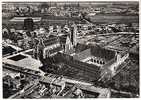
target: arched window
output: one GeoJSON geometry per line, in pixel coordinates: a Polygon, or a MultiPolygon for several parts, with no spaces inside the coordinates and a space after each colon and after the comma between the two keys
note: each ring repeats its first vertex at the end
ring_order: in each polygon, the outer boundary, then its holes
{"type": "Polygon", "coordinates": [[[99,60],[97,60],[97,64],[99,64],[99,60]]]}
{"type": "Polygon", "coordinates": [[[93,60],[94,64],[96,61],[94,58],[93,60]]]}
{"type": "Polygon", "coordinates": [[[100,64],[103,64],[103,61],[100,61],[100,64]]]}

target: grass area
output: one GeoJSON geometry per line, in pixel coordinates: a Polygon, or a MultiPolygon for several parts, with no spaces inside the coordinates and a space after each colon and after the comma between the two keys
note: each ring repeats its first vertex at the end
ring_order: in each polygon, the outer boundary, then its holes
{"type": "Polygon", "coordinates": [[[101,23],[122,23],[126,24],[131,23],[139,23],[139,16],[137,15],[131,15],[127,16],[121,15],[106,15],[102,14],[104,15],[96,15],[92,17],[90,17],[90,20],[94,23],[100,24],[101,23]]]}

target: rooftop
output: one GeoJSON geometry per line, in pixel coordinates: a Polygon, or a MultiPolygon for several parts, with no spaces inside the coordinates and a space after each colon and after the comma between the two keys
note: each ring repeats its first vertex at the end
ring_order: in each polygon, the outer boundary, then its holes
{"type": "Polygon", "coordinates": [[[77,60],[81,60],[90,56],[92,56],[100,58],[106,61],[108,61],[114,58],[115,56],[115,52],[111,50],[106,49],[98,46],[90,46],[82,44],[78,44],[76,48],[76,52],[77,52],[75,56],[73,57],[77,59],[77,60]]]}
{"type": "Polygon", "coordinates": [[[18,54],[14,54],[3,58],[3,63],[6,63],[12,65],[21,67],[26,68],[33,70],[39,71],[39,68],[41,65],[40,61],[37,60],[32,58],[32,57],[26,54],[22,53],[16,53],[18,54]]]}
{"type": "MultiPolygon", "coordinates": [[[[15,17],[10,20],[12,22],[24,22],[24,18],[25,19],[30,17],[15,17]]],[[[35,23],[36,22],[41,21],[41,17],[31,17],[35,23]]]]}
{"type": "Polygon", "coordinates": [[[98,80],[100,77],[100,67],[96,66],[92,64],[88,64],[84,62],[82,62],[78,60],[73,59],[73,57],[66,54],[59,53],[53,57],[53,58],[55,62],[53,63],[57,66],[61,66],[57,72],[54,72],[57,74],[66,76],[71,78],[83,80],[98,80]]]}

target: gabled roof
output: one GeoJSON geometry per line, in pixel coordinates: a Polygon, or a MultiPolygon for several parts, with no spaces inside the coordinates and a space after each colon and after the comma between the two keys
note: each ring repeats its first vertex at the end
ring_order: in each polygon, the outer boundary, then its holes
{"type": "Polygon", "coordinates": [[[38,40],[41,40],[43,43],[45,47],[50,45],[55,44],[59,42],[59,38],[55,36],[51,35],[49,37],[45,37],[45,36],[39,38],[38,40]]]}
{"type": "MultiPolygon", "coordinates": [[[[87,78],[88,75],[91,79],[96,80],[98,80],[100,77],[100,67],[97,66],[92,64],[88,64],[84,62],[78,61],[80,60],[73,59],[73,57],[69,56],[71,55],[65,54],[59,53],[61,54],[58,54],[53,58],[57,61],[55,62],[63,63],[62,66],[65,66],[61,68],[68,68],[68,70],[71,66],[72,69],[76,69],[73,71],[77,70],[81,73],[83,71],[85,74],[87,78]]],[[[75,76],[76,78],[77,74],[79,73],[76,73],[76,75],[72,75],[72,77],[75,76]]],[[[70,77],[68,72],[67,76],[70,77]]],[[[82,79],[84,76],[81,74],[82,79]]],[[[64,71],[63,69],[61,72],[64,71]]],[[[63,74],[67,75],[64,73],[63,73],[63,74]]]]}
{"type": "Polygon", "coordinates": [[[105,60],[106,61],[108,61],[114,58],[115,56],[115,51],[109,50],[99,47],[96,46],[91,48],[91,53],[93,56],[101,58],[105,60]]]}
{"type": "Polygon", "coordinates": [[[87,57],[92,56],[104,59],[106,61],[108,61],[114,58],[115,56],[115,51],[110,50],[97,46],[91,46],[82,44],[78,44],[76,47],[76,53],[80,55],[84,55],[82,56],[80,56],[79,59],[81,59],[81,57],[85,58],[83,57],[87,57]]]}
{"type": "Polygon", "coordinates": [[[74,55],[73,58],[78,60],[82,60],[87,58],[88,57],[93,56],[91,54],[91,50],[89,49],[87,49],[83,51],[74,55]]]}

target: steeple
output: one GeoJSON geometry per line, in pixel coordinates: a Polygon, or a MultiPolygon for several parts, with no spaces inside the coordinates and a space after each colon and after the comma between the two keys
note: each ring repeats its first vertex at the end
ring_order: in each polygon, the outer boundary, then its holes
{"type": "Polygon", "coordinates": [[[64,52],[68,54],[69,53],[72,51],[73,51],[73,46],[71,41],[69,37],[67,37],[66,41],[65,48],[64,52]]]}
{"type": "Polygon", "coordinates": [[[42,59],[43,57],[43,49],[45,46],[43,42],[43,39],[40,38],[38,41],[38,42],[35,47],[35,51],[34,54],[36,59],[42,59]]]}
{"type": "Polygon", "coordinates": [[[77,45],[77,25],[75,24],[73,24],[71,28],[73,28],[71,30],[71,34],[70,35],[71,41],[74,47],[77,45]]]}

